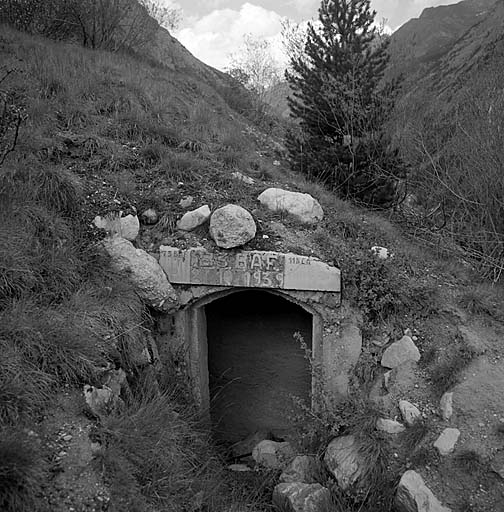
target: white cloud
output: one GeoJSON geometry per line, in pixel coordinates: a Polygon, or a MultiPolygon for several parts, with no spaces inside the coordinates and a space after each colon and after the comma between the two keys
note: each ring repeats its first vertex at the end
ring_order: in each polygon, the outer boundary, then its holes
{"type": "Polygon", "coordinates": [[[199,19],[189,27],[184,28],[175,34],[182,44],[197,57],[201,60],[219,69],[225,68],[229,61],[229,55],[237,50],[242,44],[244,35],[251,34],[256,37],[271,39],[277,38],[281,28],[281,16],[275,12],[247,2],[239,10],[229,9],[223,9],[215,10],[209,14],[199,19]]]}

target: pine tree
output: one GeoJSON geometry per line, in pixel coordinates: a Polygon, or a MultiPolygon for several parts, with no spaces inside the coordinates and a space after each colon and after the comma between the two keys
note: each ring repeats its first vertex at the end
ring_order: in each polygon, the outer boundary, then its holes
{"type": "Polygon", "coordinates": [[[291,59],[291,67],[286,76],[294,94],[289,100],[292,116],[298,120],[300,133],[296,134],[291,132],[288,138],[288,147],[294,168],[333,185],[342,195],[362,198],[369,197],[374,188],[385,185],[390,188],[390,179],[384,179],[381,172],[387,144],[381,136],[380,129],[387,108],[386,95],[377,91],[388,59],[385,42],[380,37],[374,23],[376,12],[371,10],[370,0],[321,0],[318,23],[309,25],[304,53],[291,59]]]}

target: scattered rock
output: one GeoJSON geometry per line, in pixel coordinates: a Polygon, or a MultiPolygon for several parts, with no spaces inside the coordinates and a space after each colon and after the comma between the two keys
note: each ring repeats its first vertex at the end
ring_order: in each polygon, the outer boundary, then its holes
{"type": "Polygon", "coordinates": [[[421,476],[416,472],[412,470],[408,470],[402,475],[397,491],[395,504],[399,512],[452,512],[449,508],[443,506],[434,495],[430,489],[426,485],[421,476]]]}
{"type": "Polygon", "coordinates": [[[291,483],[281,483],[276,486],[273,492],[273,504],[280,510],[292,512],[323,512],[330,509],[330,493],[328,489],[317,483],[313,484],[308,484],[297,482],[291,483]]]}
{"type": "Polygon", "coordinates": [[[440,401],[440,414],[444,421],[448,421],[452,417],[453,413],[453,392],[447,392],[443,394],[443,395],[440,401]]]}
{"type": "Polygon", "coordinates": [[[418,408],[409,402],[405,400],[399,400],[399,407],[402,416],[404,420],[408,426],[412,426],[415,422],[421,419],[421,414],[418,408]]]}
{"type": "Polygon", "coordinates": [[[187,197],[182,198],[179,203],[179,205],[183,208],[188,208],[193,204],[194,200],[195,199],[191,196],[187,196],[187,197]]]}
{"type": "Polygon", "coordinates": [[[378,246],[374,246],[371,248],[371,252],[372,252],[381,260],[387,260],[390,256],[389,251],[387,248],[378,246]]]}
{"type": "Polygon", "coordinates": [[[250,177],[245,175],[238,171],[232,173],[232,176],[238,180],[250,185],[252,185],[255,183],[254,179],[250,177]]]}
{"type": "Polygon", "coordinates": [[[284,483],[291,483],[296,482],[308,484],[317,483],[317,478],[321,473],[321,469],[320,464],[317,458],[313,456],[301,455],[303,456],[296,456],[282,473],[279,480],[284,483]]]}
{"type": "Polygon", "coordinates": [[[128,241],[118,237],[114,237],[103,240],[102,245],[111,258],[111,262],[114,268],[119,271],[128,273],[128,276],[136,286],[139,294],[152,308],[165,312],[172,312],[176,310],[179,304],[177,295],[167,278],[164,272],[154,257],[141,249],[137,249],[128,241]]]}
{"type": "Polygon", "coordinates": [[[230,471],[237,472],[249,472],[253,470],[248,466],[245,464],[232,464],[227,467],[230,471]]]}
{"type": "Polygon", "coordinates": [[[404,425],[394,420],[381,418],[377,420],[377,429],[390,434],[397,434],[403,432],[405,429],[404,425]]]}
{"type": "Polygon", "coordinates": [[[239,458],[251,455],[254,447],[264,440],[272,440],[273,436],[271,432],[267,430],[258,430],[243,440],[231,446],[230,450],[233,457],[235,458],[239,458]]]}
{"type": "Polygon", "coordinates": [[[440,455],[444,456],[449,454],[453,452],[456,444],[460,435],[460,431],[455,428],[446,428],[441,434],[435,442],[434,447],[439,451],[440,455]]]}
{"type": "Polygon", "coordinates": [[[400,340],[394,343],[384,351],[381,362],[381,365],[387,368],[395,368],[407,361],[413,361],[418,362],[420,359],[420,353],[412,339],[408,336],[403,336],[400,340]]]}
{"type": "Polygon", "coordinates": [[[93,221],[93,223],[97,228],[105,230],[110,237],[118,236],[129,241],[134,241],[138,236],[140,225],[138,217],[130,214],[124,217],[120,217],[122,212],[113,212],[102,217],[97,215],[93,221]]]}
{"type": "Polygon", "coordinates": [[[177,223],[177,229],[188,232],[193,230],[199,226],[203,224],[209,219],[211,214],[210,209],[208,205],[205,205],[193,210],[185,213],[181,219],[177,223]]]}
{"type": "Polygon", "coordinates": [[[364,462],[359,452],[357,441],[353,435],[337,437],[328,445],[324,457],[324,461],[328,469],[334,476],[342,490],[345,490],[357,482],[363,473],[364,462]]]}
{"type": "Polygon", "coordinates": [[[491,462],[491,469],[496,473],[504,480],[504,450],[500,450],[502,451],[497,452],[495,456],[493,458],[491,462]]]}
{"type": "Polygon", "coordinates": [[[281,164],[282,163],[278,160],[274,160],[273,163],[274,166],[280,166],[281,164]]]}
{"type": "Polygon", "coordinates": [[[293,448],[288,442],[277,442],[269,440],[264,440],[255,446],[252,452],[252,456],[256,463],[262,466],[272,469],[281,469],[285,468],[295,455],[293,448]]]}
{"type": "Polygon", "coordinates": [[[89,409],[97,418],[104,418],[115,408],[118,398],[109,387],[98,388],[90,385],[84,385],[84,398],[89,409]]]}
{"type": "Polygon", "coordinates": [[[272,211],[283,211],[293,216],[302,223],[309,224],[313,224],[322,220],[324,215],[323,210],[318,201],[308,194],[293,192],[277,188],[270,188],[259,194],[258,201],[272,211]]]}
{"type": "Polygon", "coordinates": [[[390,391],[391,379],[392,374],[392,370],[388,370],[383,376],[383,382],[384,386],[387,391],[390,391]]]}
{"type": "Polygon", "coordinates": [[[104,380],[103,385],[110,389],[116,397],[119,397],[123,388],[127,386],[129,387],[127,381],[127,377],[125,371],[121,369],[116,370],[108,370],[104,380]]]}
{"type": "Polygon", "coordinates": [[[215,242],[219,247],[227,249],[241,246],[253,239],[255,237],[257,228],[254,220],[251,214],[245,209],[237,205],[229,204],[214,211],[210,220],[210,233],[215,242]]]}
{"type": "Polygon", "coordinates": [[[141,214],[141,219],[144,224],[149,225],[153,225],[157,223],[159,219],[158,213],[154,209],[150,208],[146,210],[141,214]]]}

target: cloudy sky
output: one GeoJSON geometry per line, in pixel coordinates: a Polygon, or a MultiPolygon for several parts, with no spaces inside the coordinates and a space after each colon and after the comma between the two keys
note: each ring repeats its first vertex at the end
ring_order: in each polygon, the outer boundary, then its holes
{"type": "MultiPolygon", "coordinates": [[[[257,37],[268,39],[279,46],[280,23],[282,18],[287,17],[298,22],[309,19],[316,16],[320,0],[163,0],[164,2],[180,7],[183,12],[183,20],[179,29],[174,34],[195,56],[210,65],[222,69],[228,64],[230,55],[238,50],[245,34],[251,34],[257,37]]],[[[412,17],[418,17],[424,8],[436,5],[454,3],[459,0],[372,0],[372,6],[378,12],[377,21],[385,19],[388,26],[393,30],[412,17]]]]}

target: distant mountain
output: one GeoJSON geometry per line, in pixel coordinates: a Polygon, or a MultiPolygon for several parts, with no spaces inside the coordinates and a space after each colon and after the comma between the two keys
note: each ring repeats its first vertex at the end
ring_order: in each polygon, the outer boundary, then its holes
{"type": "Polygon", "coordinates": [[[410,20],[392,34],[389,48],[390,62],[386,78],[393,78],[399,75],[410,75],[429,67],[440,58],[446,55],[466,32],[486,18],[489,12],[495,7],[497,0],[465,0],[456,4],[427,8],[422,12],[421,16],[410,20]]]}

